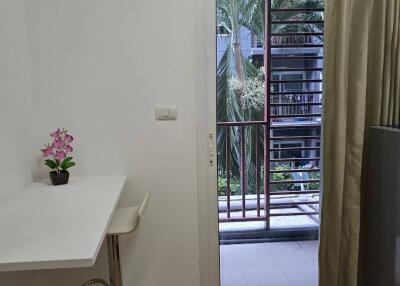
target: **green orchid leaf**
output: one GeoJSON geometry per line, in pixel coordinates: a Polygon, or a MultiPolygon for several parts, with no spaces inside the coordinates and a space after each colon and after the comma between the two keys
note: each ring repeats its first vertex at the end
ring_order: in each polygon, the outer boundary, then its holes
{"type": "Polygon", "coordinates": [[[46,159],[44,164],[49,167],[49,168],[54,169],[58,167],[58,165],[54,160],[48,159],[46,159]]]}
{"type": "Polygon", "coordinates": [[[74,162],[68,162],[66,163],[61,166],[62,170],[66,170],[76,165],[76,163],[74,162]]]}
{"type": "Polygon", "coordinates": [[[65,170],[67,165],[72,161],[73,157],[68,157],[66,158],[62,161],[61,166],[60,164],[61,169],[65,170]]]}
{"type": "Polygon", "coordinates": [[[71,161],[72,161],[73,157],[67,157],[63,160],[62,165],[63,163],[67,163],[71,161]]]}

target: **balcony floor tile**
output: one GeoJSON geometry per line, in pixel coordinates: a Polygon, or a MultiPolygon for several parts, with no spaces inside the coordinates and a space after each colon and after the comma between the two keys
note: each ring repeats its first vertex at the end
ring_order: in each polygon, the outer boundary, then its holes
{"type": "Polygon", "coordinates": [[[221,255],[221,286],[235,286],[239,285],[248,286],[318,286],[318,263],[317,259],[318,247],[318,241],[306,241],[302,242],[280,242],[249,244],[220,245],[221,255]]]}

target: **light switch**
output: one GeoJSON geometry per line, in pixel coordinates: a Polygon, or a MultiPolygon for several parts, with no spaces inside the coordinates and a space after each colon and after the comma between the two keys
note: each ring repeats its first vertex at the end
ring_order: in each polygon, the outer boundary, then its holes
{"type": "Polygon", "coordinates": [[[177,118],[177,107],[173,105],[164,105],[162,106],[156,106],[155,111],[155,116],[156,120],[176,120],[177,118]]]}

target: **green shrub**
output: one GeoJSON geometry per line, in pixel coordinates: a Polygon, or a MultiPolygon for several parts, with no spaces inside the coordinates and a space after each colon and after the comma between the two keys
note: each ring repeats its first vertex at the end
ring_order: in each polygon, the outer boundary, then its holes
{"type": "MultiPolygon", "coordinates": [[[[297,184],[289,183],[283,183],[281,184],[275,184],[271,185],[271,192],[275,192],[296,190],[300,190],[301,186],[298,182],[297,184]]],[[[218,196],[226,196],[227,182],[225,173],[218,174],[218,196]]],[[[240,178],[232,177],[230,179],[230,185],[231,195],[240,195],[241,191],[240,178]]],[[[288,173],[283,172],[281,173],[273,173],[271,177],[271,181],[284,181],[293,179],[293,173],[288,173]]],[[[320,184],[318,183],[304,183],[304,190],[319,190],[320,184]]],[[[273,168],[274,171],[285,170],[291,169],[290,165],[282,164],[276,164],[273,168]]],[[[260,192],[263,193],[264,191],[264,172],[262,167],[260,171],[261,176],[260,181],[260,192]]],[[[319,172],[308,172],[308,179],[320,179],[320,175],[319,172]]],[[[247,187],[247,194],[256,194],[255,186],[251,187],[249,184],[247,187]]],[[[304,166],[298,168],[300,169],[310,169],[309,165],[304,166]]]]}
{"type": "MultiPolygon", "coordinates": [[[[224,177],[220,176],[218,176],[218,195],[220,196],[224,196],[226,195],[227,185],[227,180],[225,175],[224,173],[224,177]]],[[[230,185],[231,195],[240,195],[241,193],[241,188],[239,179],[235,178],[231,178],[230,181],[230,185]]]]}

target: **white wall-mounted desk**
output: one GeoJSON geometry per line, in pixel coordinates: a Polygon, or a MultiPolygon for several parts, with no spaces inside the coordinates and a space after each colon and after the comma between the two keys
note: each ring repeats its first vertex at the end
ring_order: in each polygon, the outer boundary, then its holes
{"type": "Polygon", "coordinates": [[[125,182],[125,176],[112,176],[108,177],[71,178],[68,185],[52,186],[47,183],[34,183],[9,201],[0,204],[0,271],[11,271],[68,268],[93,266],[119,200],[121,192],[125,182]]]}

